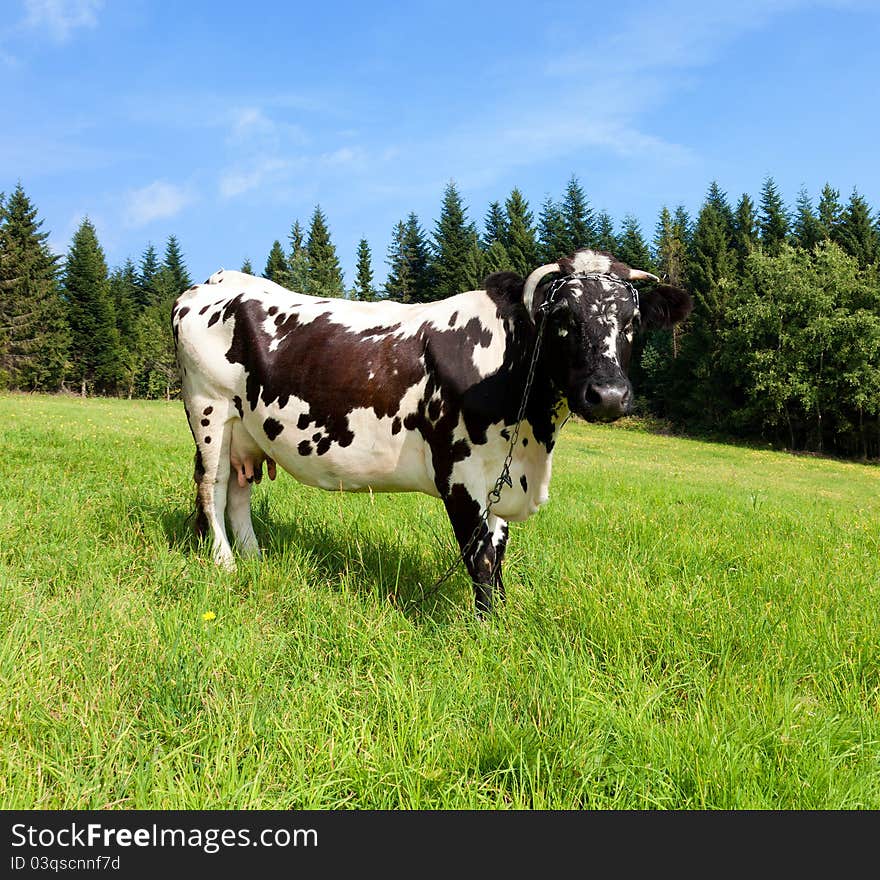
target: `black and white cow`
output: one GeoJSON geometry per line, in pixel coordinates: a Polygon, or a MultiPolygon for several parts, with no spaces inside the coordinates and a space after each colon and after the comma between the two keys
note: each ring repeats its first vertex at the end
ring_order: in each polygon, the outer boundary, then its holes
{"type": "Polygon", "coordinates": [[[419,491],[442,499],[461,548],[472,539],[507,455],[539,326],[544,323],[541,351],[510,469],[511,485],[505,486],[466,556],[479,614],[490,610],[494,585],[503,599],[501,567],[508,535],[506,520],[523,521],[547,501],[553,450],[560,428],[570,411],[590,420],[612,421],[630,411],[633,393],[626,372],[636,327],[670,327],[689,313],[692,303],[686,291],[660,284],[636,294],[632,280],[659,280],[602,252],[580,250],[571,257],[534,270],[527,279],[505,272],[490,275],[483,290],[467,292],[425,305],[322,299],[291,292],[268,280],[223,269],[181,295],[171,312],[186,413],[196,443],[197,533],[212,532],[214,561],[234,568],[224,513],[242,553],[260,553],[250,514],[251,483],[261,478],[263,461],[274,479],[276,462],[303,483],[333,491],[419,491]]]}

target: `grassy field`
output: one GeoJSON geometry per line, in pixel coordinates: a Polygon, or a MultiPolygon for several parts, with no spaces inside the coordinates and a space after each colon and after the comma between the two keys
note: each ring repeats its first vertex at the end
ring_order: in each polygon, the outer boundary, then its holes
{"type": "Polygon", "coordinates": [[[266,557],[223,574],[191,537],[192,445],[180,403],[5,396],[0,398],[0,802],[3,808],[472,808],[879,809],[880,801],[880,468],[569,423],[558,448],[550,503],[531,521],[511,527],[507,607],[486,624],[475,623],[469,582],[460,572],[432,599],[414,601],[447,565],[454,548],[441,503],[419,495],[342,496],[301,487],[285,473],[256,491],[255,522],[266,557]]]}

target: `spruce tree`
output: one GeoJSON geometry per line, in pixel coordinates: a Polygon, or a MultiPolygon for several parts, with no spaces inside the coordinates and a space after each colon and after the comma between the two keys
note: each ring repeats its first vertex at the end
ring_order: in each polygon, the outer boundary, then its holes
{"type": "Polygon", "coordinates": [[[609,213],[603,210],[597,215],[596,222],[595,249],[614,254],[619,246],[614,232],[614,226],[613,221],[609,213]]]}
{"type": "Polygon", "coordinates": [[[156,302],[155,280],[161,268],[157,253],[152,243],[149,243],[142,256],[140,263],[140,270],[138,280],[138,307],[142,310],[156,302]]]}
{"type": "Polygon", "coordinates": [[[343,277],[335,247],[332,243],[326,217],[317,204],[312,216],[307,242],[308,262],[307,281],[310,294],[322,297],[340,297],[344,295],[343,277]]]}
{"type": "Polygon", "coordinates": [[[855,258],[862,269],[877,262],[880,257],[880,239],[878,239],[877,228],[872,220],[870,208],[867,202],[854,188],[844,211],[839,225],[838,240],[845,251],[855,258]]]}
{"type": "Polygon", "coordinates": [[[482,241],[484,249],[488,250],[494,241],[503,242],[507,239],[508,234],[507,225],[507,215],[497,200],[490,203],[484,222],[484,233],[482,241]]]}
{"type": "Polygon", "coordinates": [[[504,245],[499,241],[495,239],[487,249],[483,250],[482,257],[482,264],[484,272],[484,278],[493,272],[506,271],[514,271],[514,267],[510,257],[504,245]]]}
{"type": "Polygon", "coordinates": [[[172,234],[167,239],[163,265],[169,272],[173,289],[176,291],[175,297],[192,285],[192,279],[186,268],[183,256],[177,238],[172,234]]]}
{"type": "Polygon", "coordinates": [[[826,182],[821,193],[818,208],[818,214],[823,232],[823,238],[834,241],[838,241],[839,228],[843,214],[843,208],[839,199],[839,191],[833,188],[826,182]]]}
{"type": "Polygon", "coordinates": [[[473,290],[482,289],[484,281],[487,276],[485,254],[482,248],[476,230],[473,230],[470,247],[466,258],[465,269],[466,282],[464,290],[473,290]]]}
{"type": "Polygon", "coordinates": [[[288,280],[288,262],[280,242],[276,239],[273,243],[268,256],[265,268],[263,273],[263,277],[285,287],[288,280]]]}
{"type": "Polygon", "coordinates": [[[713,180],[708,187],[704,205],[711,213],[713,217],[713,222],[720,224],[720,229],[730,242],[733,237],[735,224],[733,211],[730,206],[726,193],[722,190],[717,182],[713,180]]]}
{"type": "Polygon", "coordinates": [[[568,248],[564,253],[569,254],[579,248],[591,248],[597,245],[597,224],[584,192],[576,176],[572,175],[567,184],[562,204],[562,214],[568,238],[568,248]]]}
{"type": "Polygon", "coordinates": [[[616,255],[619,259],[634,268],[650,271],[653,267],[653,259],[638,222],[634,215],[628,214],[623,219],[621,231],[618,237],[618,245],[616,255]]]}
{"type": "Polygon", "coordinates": [[[792,233],[791,238],[794,245],[810,251],[824,238],[823,226],[813,209],[812,202],[805,186],[800,188],[796,203],[795,214],[792,225],[792,233]]]}
{"type": "Polygon", "coordinates": [[[66,260],[63,281],[63,291],[68,307],[68,319],[71,331],[70,378],[78,385],[83,396],[91,389],[101,394],[114,392],[121,378],[120,345],[110,293],[106,262],[94,225],[86,217],[75,233],[66,260]]]}
{"type": "Polygon", "coordinates": [[[298,219],[292,226],[289,236],[290,246],[290,251],[288,259],[288,265],[290,288],[299,293],[308,293],[308,253],[305,243],[305,234],[298,219]]]}
{"type": "Polygon", "coordinates": [[[734,216],[733,247],[740,259],[741,265],[758,242],[758,230],[754,204],[748,194],[743,194],[736,208],[734,216]]]}
{"type": "Polygon", "coordinates": [[[253,267],[249,258],[245,258],[240,269],[241,272],[247,274],[254,275],[254,271],[253,267]]]}
{"type": "Polygon", "coordinates": [[[469,281],[467,266],[475,230],[472,224],[467,221],[466,211],[461,197],[454,183],[450,182],[445,189],[440,216],[435,226],[433,246],[434,256],[432,267],[435,283],[431,299],[442,299],[468,289],[469,281]]]}
{"type": "Polygon", "coordinates": [[[537,226],[538,250],[538,258],[541,264],[548,264],[556,261],[562,257],[571,255],[574,249],[572,241],[568,233],[565,221],[560,207],[549,195],[542,204],[537,226]]]}
{"type": "Polygon", "coordinates": [[[28,390],[56,390],[62,382],[69,343],[69,331],[57,281],[57,257],[52,254],[48,245],[48,233],[40,231],[44,221],[37,219],[37,212],[19,183],[8,200],[0,202],[0,385],[28,390]]]}
{"type": "Polygon", "coordinates": [[[414,302],[428,302],[434,298],[431,250],[425,233],[421,226],[417,215],[412,211],[408,216],[405,224],[404,249],[411,273],[412,285],[412,297],[414,302]]]}
{"type": "Polygon", "coordinates": [[[109,280],[110,297],[113,307],[119,339],[120,363],[120,390],[128,397],[133,396],[136,380],[140,365],[136,330],[139,292],[137,270],[132,260],[128,259],[123,266],[112,273],[109,280]]]}
{"type": "Polygon", "coordinates": [[[502,241],[508,254],[514,271],[525,277],[538,266],[538,252],[533,223],[533,216],[527,202],[518,188],[514,188],[505,203],[507,219],[506,226],[506,234],[502,241]]]}
{"type": "Polygon", "coordinates": [[[676,286],[683,286],[686,274],[687,254],[687,245],[680,226],[675,220],[670,211],[664,205],[657,223],[654,240],[655,264],[661,274],[669,284],[676,286]]]}
{"type": "Polygon", "coordinates": [[[371,251],[366,238],[361,238],[358,245],[357,253],[356,274],[355,285],[353,291],[354,298],[363,301],[371,301],[375,299],[376,292],[373,283],[373,272],[371,262],[371,251]]]}
{"type": "Polygon", "coordinates": [[[767,177],[763,184],[760,201],[760,213],[758,223],[761,243],[765,252],[774,256],[780,252],[788,237],[789,223],[787,213],[778,189],[772,177],[767,177]]]}
{"type": "Polygon", "coordinates": [[[407,253],[407,225],[401,220],[395,225],[387,254],[387,262],[389,266],[385,284],[385,294],[387,298],[403,303],[409,303],[413,301],[413,277],[407,253]]]}

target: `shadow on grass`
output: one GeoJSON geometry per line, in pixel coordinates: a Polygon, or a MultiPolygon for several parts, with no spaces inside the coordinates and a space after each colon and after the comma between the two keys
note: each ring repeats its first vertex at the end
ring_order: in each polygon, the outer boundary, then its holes
{"type": "MultiPolygon", "coordinates": [[[[470,582],[461,564],[441,586],[435,584],[455,559],[455,545],[451,535],[436,535],[423,522],[426,540],[419,540],[417,531],[408,530],[394,540],[377,539],[375,534],[364,535],[358,522],[341,523],[317,517],[313,519],[277,519],[266,506],[257,501],[253,509],[253,520],[265,563],[282,563],[292,552],[299,554],[298,569],[311,572],[323,588],[379,597],[411,620],[442,622],[457,616],[473,602],[470,582]],[[426,552],[425,547],[438,547],[432,552],[426,552]]],[[[194,530],[194,512],[173,504],[156,504],[140,499],[129,510],[141,522],[160,523],[170,550],[210,560],[210,539],[197,539],[194,530]]]]}

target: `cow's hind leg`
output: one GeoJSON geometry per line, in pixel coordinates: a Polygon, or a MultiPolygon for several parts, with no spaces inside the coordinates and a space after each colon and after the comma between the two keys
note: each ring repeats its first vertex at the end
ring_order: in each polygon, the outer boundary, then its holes
{"type": "Polygon", "coordinates": [[[196,517],[196,534],[210,530],[212,537],[212,555],[216,563],[230,570],[235,568],[233,556],[226,532],[225,523],[230,465],[229,454],[231,439],[231,423],[227,404],[202,399],[189,401],[188,410],[192,430],[196,445],[196,465],[194,473],[197,482],[196,517]]]}
{"type": "MultiPolygon", "coordinates": [[[[499,542],[502,525],[506,539],[506,525],[491,513],[485,524],[481,520],[481,505],[462,484],[454,484],[444,501],[456,538],[463,555],[463,560],[473,583],[476,611],[480,617],[492,612],[493,586],[500,583],[500,572],[496,566],[496,548],[500,546],[503,555],[503,546],[499,542]]],[[[500,593],[503,599],[503,586],[500,593]]]]}
{"type": "Polygon", "coordinates": [[[251,482],[244,482],[239,479],[239,475],[233,471],[230,475],[228,481],[227,512],[230,526],[238,547],[242,555],[249,556],[259,555],[260,551],[258,541],[254,531],[251,515],[251,500],[252,486],[251,482]]]}

